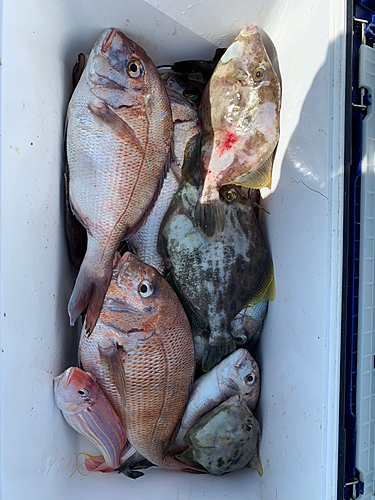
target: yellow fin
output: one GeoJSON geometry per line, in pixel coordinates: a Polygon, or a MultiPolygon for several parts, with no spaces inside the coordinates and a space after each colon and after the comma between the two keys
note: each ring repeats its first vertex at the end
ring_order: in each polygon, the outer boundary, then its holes
{"type": "Polygon", "coordinates": [[[253,306],[257,304],[263,300],[268,301],[273,301],[276,297],[276,289],[274,277],[274,271],[272,259],[269,254],[267,264],[264,271],[259,280],[255,288],[251,299],[246,306],[253,306]]]}
{"type": "Polygon", "coordinates": [[[244,174],[231,181],[230,184],[232,184],[254,189],[260,189],[269,185],[271,181],[273,160],[274,154],[271,154],[270,157],[261,164],[254,167],[244,174]]]}

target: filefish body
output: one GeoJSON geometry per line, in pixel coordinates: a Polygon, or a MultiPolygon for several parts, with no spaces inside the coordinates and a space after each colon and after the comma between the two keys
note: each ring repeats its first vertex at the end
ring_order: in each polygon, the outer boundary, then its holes
{"type": "Polygon", "coordinates": [[[103,32],[93,47],[89,59],[69,104],[67,119],[67,152],[69,171],[69,196],[73,211],[88,233],[87,249],[68,307],[69,316],[72,324],[87,306],[86,327],[91,332],[98,317],[111,276],[113,258],[120,242],[137,230],[141,226],[159,194],[165,174],[164,170],[169,153],[173,129],[170,105],[166,91],[157,70],[143,49],[129,39],[120,30],[108,29],[103,32]]]}
{"type": "Polygon", "coordinates": [[[194,383],[190,397],[182,419],[178,435],[171,449],[175,454],[180,453],[188,447],[183,440],[186,433],[198,419],[211,410],[234,395],[240,395],[249,408],[253,411],[257,404],[260,392],[260,378],[259,367],[248,351],[244,349],[238,349],[233,353],[222,361],[207,373],[197,379],[194,383]]]}
{"type": "MultiPolygon", "coordinates": [[[[173,144],[174,156],[169,169],[162,188],[154,207],[143,226],[132,236],[128,239],[128,243],[133,252],[144,262],[154,267],[161,273],[165,273],[165,266],[164,261],[157,251],[157,241],[160,224],[181,181],[181,170],[184,162],[185,148],[190,140],[200,134],[200,124],[198,116],[198,93],[194,86],[184,83],[178,75],[166,74],[161,77],[166,87],[171,106],[174,131],[174,137],[173,144]]],[[[199,145],[196,141],[194,150],[189,149],[186,153],[195,155],[195,161],[197,165],[199,153],[199,145]]]]}
{"type": "Polygon", "coordinates": [[[210,239],[196,227],[194,221],[194,209],[201,189],[185,182],[173,199],[160,228],[158,246],[159,253],[171,262],[171,270],[168,276],[168,282],[172,281],[189,306],[209,325],[210,331],[208,343],[203,353],[202,364],[203,371],[208,371],[227,355],[235,350],[236,344],[230,332],[230,323],[243,307],[250,303],[255,304],[263,300],[273,300],[275,292],[272,261],[264,243],[252,206],[252,201],[241,194],[241,189],[234,186],[223,187],[221,194],[224,213],[227,221],[223,232],[210,239]]]}
{"type": "Polygon", "coordinates": [[[128,452],[131,447],[126,445],[126,435],[119,419],[102,390],[91,374],[71,366],[60,375],[54,378],[54,390],[55,402],[62,412],[65,419],[70,426],[97,446],[102,454],[102,458],[95,458],[85,463],[86,470],[98,470],[102,472],[107,472],[117,469],[121,464],[124,453],[128,452]]]}
{"type": "Polygon", "coordinates": [[[190,465],[201,464],[210,474],[220,475],[247,467],[255,468],[260,475],[264,474],[258,454],[260,431],[260,426],[251,411],[241,397],[236,395],[221,404],[199,419],[186,434],[185,441],[190,447],[182,454],[178,456],[181,460],[190,465]]]}
{"type": "Polygon", "coordinates": [[[219,192],[223,185],[232,184],[255,188],[261,188],[270,184],[273,156],[279,137],[280,93],[280,83],[267,54],[256,25],[249,25],[243,29],[221,58],[203,94],[201,104],[203,129],[202,134],[202,157],[201,166],[204,186],[195,211],[195,221],[204,233],[209,236],[222,232],[224,227],[224,212],[220,203],[219,192]]]}
{"type": "Polygon", "coordinates": [[[194,372],[194,348],[189,322],[177,297],[169,285],[154,268],[145,264],[128,251],[116,265],[97,325],[90,336],[83,328],[79,349],[81,361],[84,368],[91,371],[100,383],[109,400],[115,395],[117,402],[115,408],[121,405],[127,434],[129,441],[141,455],[154,464],[164,468],[176,470],[188,470],[189,468],[167,453],[174,435],[174,431],[183,414],[194,372]],[[103,382],[103,372],[108,373],[108,383],[103,382]]]}
{"type": "Polygon", "coordinates": [[[236,316],[231,323],[230,328],[231,333],[236,342],[237,345],[241,346],[250,343],[246,348],[252,348],[258,340],[262,331],[263,323],[268,307],[268,301],[263,300],[254,305],[245,306],[236,316]]]}

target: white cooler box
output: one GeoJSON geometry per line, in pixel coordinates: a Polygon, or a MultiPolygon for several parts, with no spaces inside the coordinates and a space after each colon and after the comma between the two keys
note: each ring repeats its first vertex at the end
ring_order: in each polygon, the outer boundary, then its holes
{"type": "Polygon", "coordinates": [[[338,426],[341,307],[345,57],[345,2],[337,0],[157,0],[116,0],[101,2],[94,0],[2,0],[1,75],[1,458],[0,495],[3,500],[100,500],[110,498],[133,500],[244,499],[312,500],[336,498],[337,482],[338,426]],[[74,471],[78,452],[91,450],[90,444],[67,425],[53,399],[53,377],[77,361],[78,327],[70,328],[67,307],[76,274],[69,260],[64,227],[63,151],[62,144],[65,114],[71,87],[71,74],[78,52],[88,53],[103,29],[117,26],[144,48],[157,66],[187,59],[211,59],[217,47],[226,47],[247,23],[256,23],[264,30],[266,46],[271,52],[274,44],[282,81],[281,134],[274,165],[272,189],[262,189],[263,205],[271,214],[262,216],[264,233],[274,259],[277,299],[271,303],[255,356],[261,367],[261,395],[257,414],[262,427],[260,454],[264,470],[263,478],[250,468],[220,477],[172,472],[155,468],[146,470],[143,477],[135,481],[123,475],[92,473],[85,477],[74,471]]]}

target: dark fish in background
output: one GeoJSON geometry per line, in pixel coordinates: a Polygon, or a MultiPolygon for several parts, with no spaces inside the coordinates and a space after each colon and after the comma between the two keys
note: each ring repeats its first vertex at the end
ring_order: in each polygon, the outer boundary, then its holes
{"type": "Polygon", "coordinates": [[[183,440],[186,433],[198,419],[218,405],[231,397],[235,395],[240,395],[251,411],[254,410],[258,402],[260,391],[260,377],[259,368],[256,362],[249,352],[244,349],[239,349],[223,360],[210,371],[197,379],[194,383],[190,397],[182,419],[178,435],[171,448],[172,453],[180,453],[188,447],[183,440]]]}
{"type": "Polygon", "coordinates": [[[226,356],[235,350],[236,344],[230,332],[230,324],[243,307],[250,303],[255,305],[262,300],[274,300],[275,290],[272,261],[261,234],[251,199],[242,196],[241,189],[234,186],[227,186],[222,189],[220,195],[226,222],[223,232],[210,239],[196,227],[194,220],[194,209],[202,189],[185,182],[175,196],[164,218],[159,232],[158,251],[170,264],[171,269],[167,279],[178,290],[179,294],[210,328],[209,339],[203,353],[202,362],[202,371],[208,371],[226,356]]]}
{"type": "Polygon", "coordinates": [[[249,25],[242,29],[240,33],[221,58],[203,94],[201,104],[202,130],[201,171],[204,182],[203,189],[195,210],[195,222],[208,237],[223,232],[225,216],[219,193],[222,186],[231,184],[259,189],[268,185],[271,179],[273,156],[279,139],[280,97],[280,84],[266,51],[256,25],[249,25]]]}
{"type": "Polygon", "coordinates": [[[212,61],[196,60],[190,60],[180,61],[173,64],[171,68],[174,72],[180,73],[186,77],[190,74],[198,73],[202,74],[204,80],[207,83],[211,77],[214,70],[218,62],[227,49],[225,48],[220,48],[216,50],[214,57],[212,61]]]}
{"type": "MultiPolygon", "coordinates": [[[[177,297],[169,285],[154,268],[145,264],[131,253],[126,253],[116,264],[99,319],[91,335],[83,328],[80,342],[79,353],[83,367],[94,375],[121,418],[129,441],[139,454],[155,465],[172,470],[194,471],[168,453],[169,447],[174,438],[187,401],[194,373],[194,347],[189,322],[177,297]]],[[[198,472],[205,472],[202,468],[198,467],[198,472]]]]}
{"type": "Polygon", "coordinates": [[[184,439],[189,448],[177,457],[190,466],[201,464],[210,474],[220,475],[247,467],[255,469],[262,477],[263,469],[258,455],[260,432],[260,425],[240,395],[235,395],[212,410],[197,421],[186,434],[184,439]]]}
{"type": "Polygon", "coordinates": [[[163,183],[173,130],[171,111],[168,96],[157,70],[143,49],[116,29],[106,29],[94,45],[85,69],[69,103],[67,119],[67,152],[69,171],[69,199],[74,213],[86,229],[88,237],[87,250],[76,281],[68,307],[71,325],[87,306],[86,327],[89,332],[93,330],[100,311],[111,276],[114,255],[120,243],[141,227],[155,202],[163,183]]]}
{"type": "Polygon", "coordinates": [[[161,76],[166,87],[171,106],[174,131],[173,146],[174,158],[169,169],[162,188],[154,207],[144,224],[127,242],[131,250],[144,262],[154,267],[163,275],[165,271],[164,260],[157,251],[157,242],[160,225],[173,197],[181,182],[181,170],[184,162],[194,162],[197,167],[199,154],[199,144],[201,128],[198,116],[199,93],[195,86],[183,81],[179,75],[168,73],[161,76]]]}
{"type": "MultiPolygon", "coordinates": [[[[87,237],[86,230],[74,215],[71,209],[69,199],[69,172],[67,163],[66,161],[64,171],[65,193],[65,230],[67,238],[70,259],[73,265],[77,269],[79,269],[85,256],[87,245],[87,237]]],[[[79,81],[85,66],[85,54],[79,53],[78,57],[72,73],[72,87],[74,91],[79,81]]],[[[66,129],[64,135],[64,152],[66,156],[66,129]]]]}

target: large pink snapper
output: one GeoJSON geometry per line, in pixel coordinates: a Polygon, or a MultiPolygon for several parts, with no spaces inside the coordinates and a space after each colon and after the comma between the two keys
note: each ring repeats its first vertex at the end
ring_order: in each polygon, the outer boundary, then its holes
{"type": "Polygon", "coordinates": [[[111,278],[113,258],[120,243],[136,231],[144,222],[155,201],[163,183],[173,130],[171,110],[165,88],[156,68],[143,49],[116,29],[108,29],[103,32],[92,49],[89,59],[69,104],[67,118],[67,137],[66,141],[69,172],[69,195],[71,206],[75,214],[87,231],[87,249],[68,307],[71,325],[88,305],[86,327],[90,333],[94,328],[111,278]]]}

